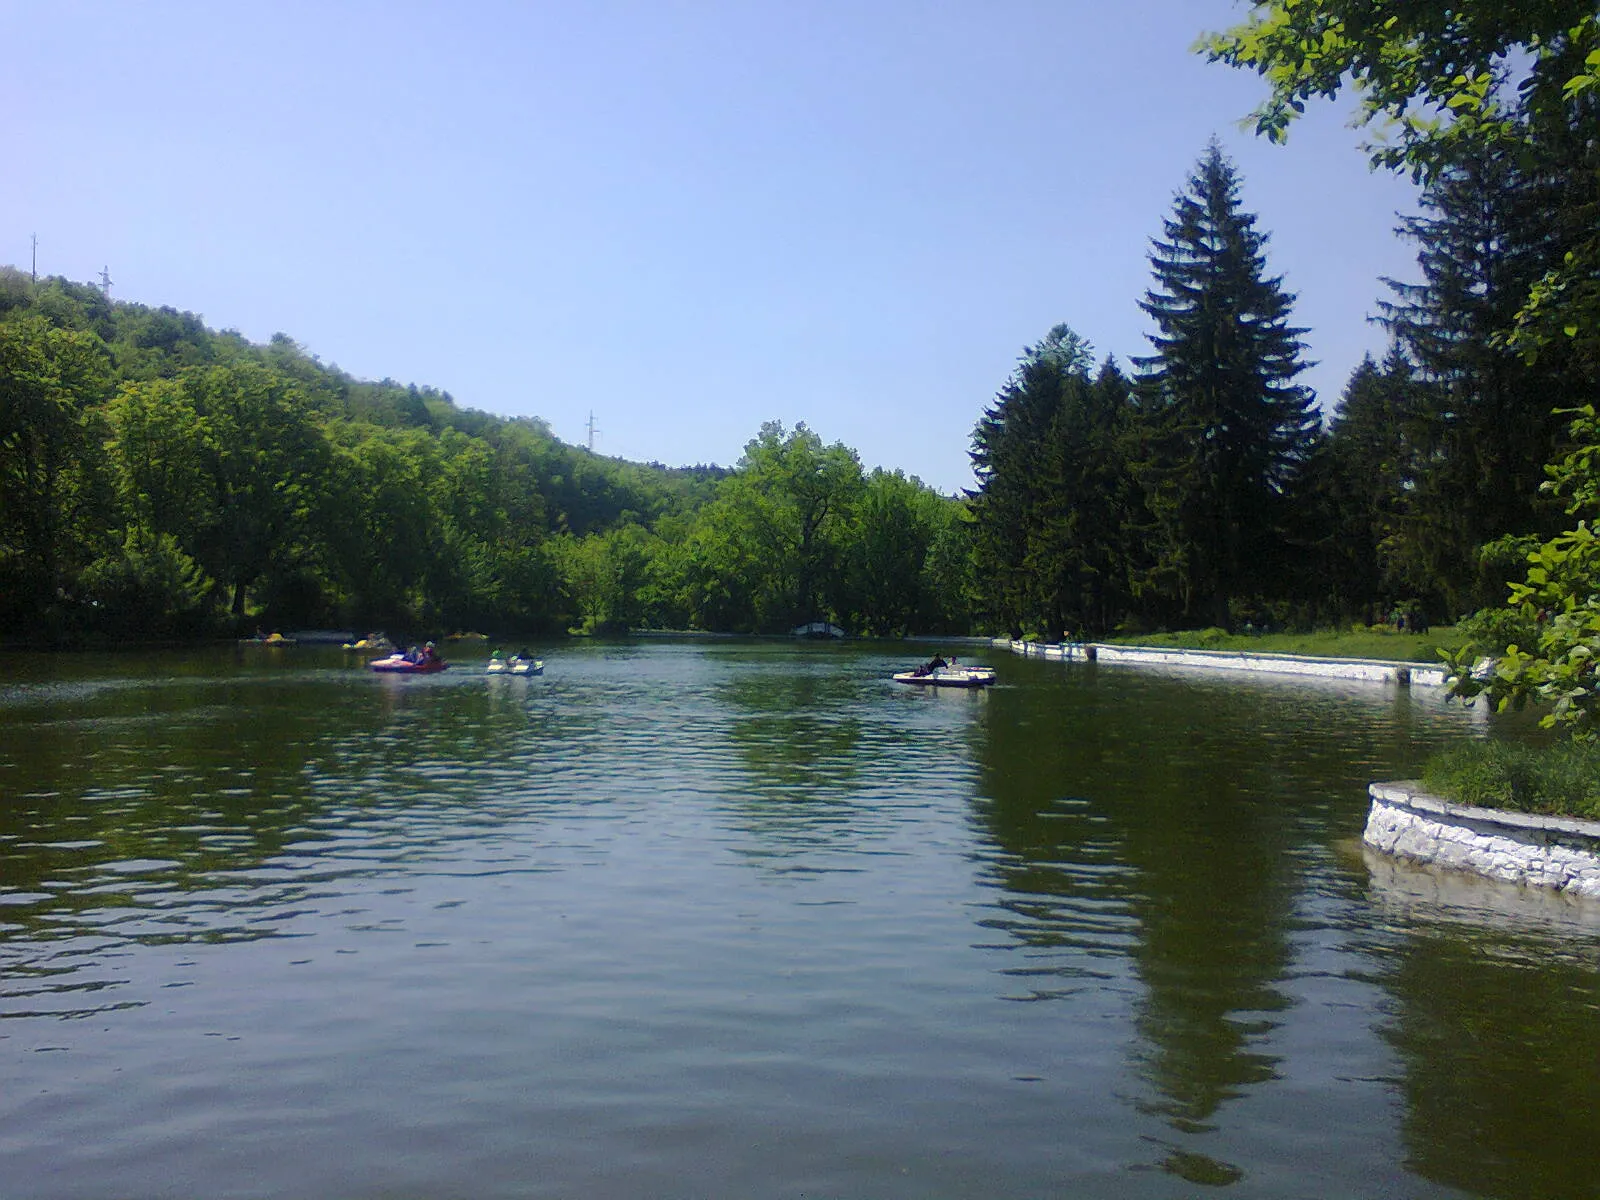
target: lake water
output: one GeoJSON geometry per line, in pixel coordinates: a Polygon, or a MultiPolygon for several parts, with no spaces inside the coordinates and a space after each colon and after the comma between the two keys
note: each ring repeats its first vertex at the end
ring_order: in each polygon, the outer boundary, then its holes
{"type": "Polygon", "coordinates": [[[711,640],[546,646],[544,678],[485,677],[480,650],[436,677],[377,677],[336,650],[246,648],[101,659],[13,657],[0,693],[0,1196],[16,1198],[953,1197],[1585,1197],[1600,1195],[1600,907],[1392,865],[1359,849],[1369,780],[1411,776],[1434,748],[1485,733],[1485,719],[1426,691],[1038,662],[975,649],[1001,673],[988,692],[921,692],[887,681],[918,648],[711,640]]]}

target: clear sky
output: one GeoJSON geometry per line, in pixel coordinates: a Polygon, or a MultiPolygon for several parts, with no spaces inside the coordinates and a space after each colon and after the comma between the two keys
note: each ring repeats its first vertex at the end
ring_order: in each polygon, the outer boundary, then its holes
{"type": "Polygon", "coordinates": [[[1363,352],[1383,353],[1385,335],[1369,322],[1385,276],[1415,277],[1414,253],[1392,230],[1415,196],[1406,181],[1370,171],[1341,112],[1324,107],[1275,148],[1238,126],[1263,91],[1259,80],[1190,53],[1196,35],[1242,18],[1230,0],[582,0],[578,3],[0,3],[0,155],[0,260],[27,269],[36,233],[39,271],[87,281],[109,266],[115,298],[186,309],[259,342],[280,331],[356,376],[439,386],[468,408],[545,418],[562,439],[583,444],[592,410],[598,452],[640,461],[733,463],[764,420],[804,421],[825,439],[947,491],[970,485],[970,431],[1025,347],[1061,321],[1122,362],[1148,349],[1138,300],[1150,284],[1148,245],[1213,135],[1243,173],[1242,203],[1271,235],[1268,264],[1294,294],[1315,367],[1304,377],[1331,407],[1363,352]]]}

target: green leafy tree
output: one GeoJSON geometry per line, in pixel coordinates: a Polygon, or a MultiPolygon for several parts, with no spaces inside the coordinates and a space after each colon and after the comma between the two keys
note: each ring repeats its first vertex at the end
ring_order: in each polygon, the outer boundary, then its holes
{"type": "Polygon", "coordinates": [[[1143,372],[1138,382],[1146,442],[1138,469],[1161,538],[1159,559],[1176,581],[1188,615],[1231,628],[1231,599],[1263,582],[1263,572],[1282,559],[1295,491],[1317,442],[1320,423],[1310,391],[1292,382],[1302,370],[1300,331],[1287,323],[1294,297],[1265,272],[1265,235],[1256,230],[1254,216],[1239,209],[1237,173],[1214,143],[1200,162],[1150,255],[1157,285],[1140,304],[1155,322],[1154,355],[1134,360],[1143,372]]]}
{"type": "Polygon", "coordinates": [[[559,570],[562,589],[573,609],[583,633],[623,632],[641,623],[645,609],[643,596],[652,557],[652,536],[638,524],[630,524],[602,533],[592,533],[578,539],[567,533],[552,539],[549,548],[559,570]]]}
{"type": "Polygon", "coordinates": [[[1210,58],[1256,72],[1269,84],[1269,96],[1252,115],[1258,132],[1280,142],[1311,99],[1332,98],[1353,84],[1359,101],[1359,120],[1379,127],[1386,138],[1370,147],[1376,164],[1428,174],[1459,160],[1462,147],[1522,138],[1531,126],[1567,123],[1572,109],[1600,86],[1600,16],[1591,0],[1470,0],[1253,0],[1250,18],[1227,31],[1205,35],[1199,46],[1210,58]]]}
{"type": "Polygon", "coordinates": [[[109,364],[102,340],[93,331],[55,327],[37,313],[23,312],[0,325],[0,584],[12,619],[30,619],[56,603],[70,570],[94,554],[104,535],[91,518],[103,510],[101,498],[105,483],[98,410],[110,388],[109,364]]]}
{"type": "Polygon", "coordinates": [[[265,367],[243,362],[188,370],[178,378],[196,415],[201,444],[200,457],[209,482],[211,506],[199,523],[197,557],[231,594],[230,611],[236,619],[245,614],[247,591],[272,568],[282,568],[301,550],[327,474],[326,441],[320,426],[313,422],[297,386],[265,367]]]}
{"type": "Polygon", "coordinates": [[[1452,694],[1469,699],[1484,694],[1500,709],[1521,708],[1531,702],[1546,707],[1542,722],[1583,741],[1600,737],[1600,539],[1595,526],[1600,517],[1600,420],[1593,405],[1582,407],[1570,429],[1576,447],[1549,470],[1553,489],[1567,498],[1569,514],[1578,518],[1575,526],[1543,544],[1529,556],[1526,578],[1511,588],[1509,620],[1496,626],[1536,630],[1533,645],[1470,645],[1450,657],[1453,669],[1452,694]],[[1485,667],[1476,660],[1485,650],[1499,657],[1485,667]]]}
{"type": "Polygon", "coordinates": [[[339,581],[346,611],[356,623],[406,628],[421,621],[424,581],[429,567],[435,516],[428,484],[436,468],[435,440],[425,431],[337,423],[330,428],[330,440],[334,448],[325,504],[321,512],[323,543],[330,548],[329,570],[339,581]]]}
{"type": "Polygon", "coordinates": [[[878,469],[868,477],[855,513],[855,525],[848,536],[846,558],[849,625],[859,632],[878,635],[902,635],[911,632],[929,608],[924,592],[924,565],[937,528],[936,508],[943,502],[915,479],[878,469]]]}
{"type": "Polygon", "coordinates": [[[1269,86],[1268,97],[1253,115],[1258,132],[1280,142],[1309,102],[1353,88],[1359,100],[1359,120],[1380,131],[1370,148],[1374,164],[1408,171],[1418,179],[1435,178],[1485,152],[1539,155],[1559,140],[1574,146],[1585,167],[1569,173],[1550,218],[1574,232],[1573,245],[1530,288],[1519,313],[1515,342],[1531,352],[1565,339],[1590,366],[1600,360],[1600,138],[1600,14],[1592,0],[1471,0],[1256,0],[1248,19],[1231,29],[1203,37],[1199,47],[1212,59],[1257,72],[1269,86]]]}
{"type": "Polygon", "coordinates": [[[202,419],[182,384],[172,378],[125,383],[106,407],[111,436],[107,446],[122,502],[130,517],[135,546],[169,535],[177,539],[179,546],[196,546],[200,525],[213,508],[212,481],[204,455],[205,434],[202,419]]]}
{"type": "Polygon", "coordinates": [[[673,579],[677,586],[676,607],[684,613],[691,628],[720,631],[754,632],[764,627],[764,600],[772,587],[758,532],[751,518],[751,505],[741,491],[737,474],[723,484],[724,493],[700,511],[675,558],[673,579]]]}
{"type": "Polygon", "coordinates": [[[965,634],[973,630],[981,603],[974,549],[974,526],[970,500],[940,497],[940,503],[931,510],[932,533],[922,567],[921,606],[915,627],[919,632],[965,634]]]}
{"type": "Polygon", "coordinates": [[[760,630],[780,630],[813,620],[837,618],[846,536],[864,485],[860,463],[853,452],[839,443],[825,447],[820,437],[801,423],[791,433],[777,421],[767,422],[746,446],[736,472],[719,486],[717,501],[705,510],[701,524],[716,522],[719,528],[705,531],[697,540],[698,564],[694,572],[704,597],[695,607],[707,619],[718,620],[713,614],[732,615],[744,607],[739,624],[760,630]]]}

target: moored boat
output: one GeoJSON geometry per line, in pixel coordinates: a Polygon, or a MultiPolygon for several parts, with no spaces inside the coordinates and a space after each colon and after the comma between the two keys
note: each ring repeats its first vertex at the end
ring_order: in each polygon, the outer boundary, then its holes
{"type": "Polygon", "coordinates": [[[392,651],[396,649],[395,645],[384,633],[374,632],[354,642],[347,642],[343,644],[343,650],[356,652],[365,651],[392,651]]]}
{"type": "Polygon", "coordinates": [[[841,627],[830,622],[817,620],[795,627],[791,630],[791,635],[798,638],[821,639],[841,639],[847,636],[846,631],[841,627]]]}

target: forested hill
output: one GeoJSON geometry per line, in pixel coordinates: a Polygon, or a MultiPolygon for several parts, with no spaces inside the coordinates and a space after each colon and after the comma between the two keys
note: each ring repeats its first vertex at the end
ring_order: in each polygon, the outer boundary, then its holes
{"type": "Polygon", "coordinates": [[[926,553],[954,503],[899,475],[864,475],[852,451],[823,445],[810,431],[763,427],[737,480],[732,469],[630,463],[564,444],[537,418],[504,419],[462,407],[440,389],[352,378],[279,333],[263,346],[172,308],[111,301],[93,286],[0,268],[0,619],[7,634],[68,642],[81,637],[186,637],[281,626],[527,630],[657,625],[758,631],[823,616],[886,631],[964,623],[917,592],[926,553]],[[863,555],[858,500],[872,499],[899,524],[900,541],[884,548],[900,576],[886,584],[863,555]],[[818,470],[844,463],[824,491],[808,499],[776,476],[804,458],[818,470]]]}
{"type": "Polygon", "coordinates": [[[505,419],[457,405],[448,391],[385,379],[377,382],[361,380],[322,362],[281,332],[264,345],[253,344],[234,330],[212,331],[197,314],[107,299],[97,287],[53,277],[34,283],[26,273],[0,266],[0,320],[33,313],[59,329],[93,333],[106,348],[111,385],[172,378],[187,368],[255,364],[293,382],[309,411],[322,424],[339,420],[393,430],[416,429],[435,436],[452,429],[476,438],[525,446],[537,461],[549,528],[582,534],[614,525],[627,513],[650,521],[664,513],[696,508],[707,497],[708,485],[728,472],[714,465],[677,469],[604,457],[557,440],[539,418],[505,419]]]}

